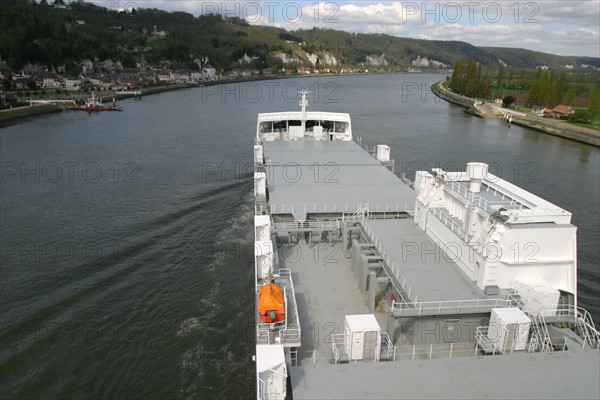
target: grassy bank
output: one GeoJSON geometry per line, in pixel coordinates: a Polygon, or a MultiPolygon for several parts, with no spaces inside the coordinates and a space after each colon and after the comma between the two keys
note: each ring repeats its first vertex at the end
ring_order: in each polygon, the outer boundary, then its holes
{"type": "MultiPolygon", "coordinates": [[[[563,121],[556,120],[540,117],[533,115],[524,115],[512,114],[512,123],[557,136],[596,146],[600,147],[600,131],[567,123],[563,121]]],[[[431,86],[433,93],[444,100],[449,102],[467,108],[468,113],[473,113],[481,117],[495,113],[486,113],[481,111],[481,107],[474,107],[474,104],[481,102],[479,100],[470,98],[451,92],[443,86],[443,80],[431,86]]]]}

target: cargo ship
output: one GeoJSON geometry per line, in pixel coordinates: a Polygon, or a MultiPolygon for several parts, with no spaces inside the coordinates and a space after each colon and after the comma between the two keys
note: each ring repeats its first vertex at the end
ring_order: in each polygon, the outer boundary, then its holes
{"type": "Polygon", "coordinates": [[[577,228],[571,224],[571,213],[491,173],[486,163],[469,161],[462,172],[439,170],[417,171],[413,182],[395,175],[390,146],[382,144],[365,150],[360,137],[353,136],[350,114],[308,111],[307,92],[301,91],[300,111],[258,114],[254,149],[256,346],[256,399],[292,399],[509,398],[600,398],[600,335],[589,313],[577,304],[577,228]]]}

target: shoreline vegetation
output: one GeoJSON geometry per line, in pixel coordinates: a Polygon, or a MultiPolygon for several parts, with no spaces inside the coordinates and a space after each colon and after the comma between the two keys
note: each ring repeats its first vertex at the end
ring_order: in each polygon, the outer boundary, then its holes
{"type": "MultiPolygon", "coordinates": [[[[224,84],[247,82],[261,80],[266,80],[288,78],[293,76],[262,76],[260,77],[255,77],[204,82],[199,84],[195,83],[175,84],[160,86],[155,86],[141,89],[141,95],[136,95],[131,93],[121,94],[117,92],[99,93],[97,98],[104,103],[126,99],[138,97],[142,98],[146,96],[184,89],[210,86],[224,84]]],[[[36,117],[54,113],[59,113],[66,110],[66,106],[64,105],[48,104],[39,104],[29,105],[0,110],[0,127],[4,127],[28,121],[36,117]]],[[[331,76],[329,75],[320,75],[323,76],[331,76]]],[[[77,99],[81,99],[80,95],[77,99]]]]}
{"type": "Polygon", "coordinates": [[[443,100],[448,102],[465,108],[465,112],[483,118],[496,118],[501,119],[509,114],[512,123],[546,133],[568,139],[595,146],[600,148],[600,131],[594,129],[573,125],[563,121],[541,117],[533,115],[528,115],[508,109],[489,104],[484,103],[480,100],[457,94],[447,89],[443,84],[446,80],[442,80],[432,85],[431,89],[434,94],[443,100]]]}

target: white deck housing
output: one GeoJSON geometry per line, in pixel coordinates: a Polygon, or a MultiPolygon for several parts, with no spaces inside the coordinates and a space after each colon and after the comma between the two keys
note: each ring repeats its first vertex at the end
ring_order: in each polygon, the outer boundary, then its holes
{"type": "Polygon", "coordinates": [[[554,288],[572,294],[576,299],[577,287],[577,252],[576,227],[570,224],[571,218],[570,213],[488,172],[486,163],[469,163],[467,172],[448,172],[438,169],[431,174],[422,170],[416,173],[415,189],[418,193],[415,209],[414,219],[423,231],[440,243],[457,243],[454,251],[458,264],[464,273],[482,289],[489,287],[515,288],[515,282],[532,283],[542,280],[554,288]]]}

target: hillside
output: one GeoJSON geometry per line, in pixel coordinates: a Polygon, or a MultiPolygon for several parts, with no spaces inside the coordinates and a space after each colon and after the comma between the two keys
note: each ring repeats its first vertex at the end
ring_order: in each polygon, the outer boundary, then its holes
{"type": "Polygon", "coordinates": [[[356,34],[331,30],[314,29],[288,32],[274,27],[252,26],[237,18],[224,19],[218,15],[193,16],[187,13],[138,8],[130,12],[117,11],[82,2],[63,5],[36,4],[26,0],[3,0],[0,11],[0,57],[7,68],[17,71],[27,64],[39,64],[51,70],[63,70],[74,75],[80,71],[83,60],[111,60],[120,63],[123,67],[136,68],[143,63],[175,68],[198,69],[196,59],[207,56],[217,69],[229,69],[242,66],[238,61],[246,54],[244,67],[256,69],[267,67],[275,69],[303,65],[307,66],[354,67],[365,64],[371,68],[398,70],[412,67],[444,69],[452,67],[457,61],[469,59],[494,68],[499,65],[499,59],[508,65],[524,68],[532,68],[542,65],[554,68],[571,65],[576,69],[584,64],[600,67],[600,59],[585,57],[565,57],[519,49],[497,48],[480,48],[464,42],[419,40],[379,34],[356,34]]]}

